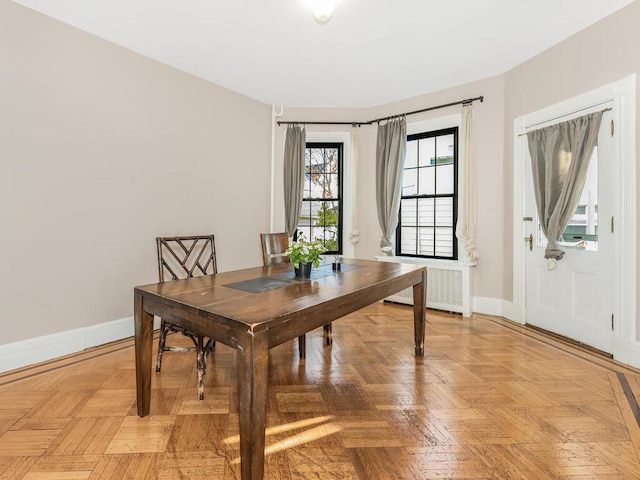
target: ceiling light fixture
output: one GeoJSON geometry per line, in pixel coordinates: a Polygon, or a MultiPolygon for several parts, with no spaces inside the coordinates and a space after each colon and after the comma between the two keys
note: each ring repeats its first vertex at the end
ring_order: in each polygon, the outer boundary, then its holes
{"type": "Polygon", "coordinates": [[[313,0],[312,5],[313,13],[317,21],[322,24],[327,23],[330,19],[333,13],[334,5],[334,0],[313,0]]]}

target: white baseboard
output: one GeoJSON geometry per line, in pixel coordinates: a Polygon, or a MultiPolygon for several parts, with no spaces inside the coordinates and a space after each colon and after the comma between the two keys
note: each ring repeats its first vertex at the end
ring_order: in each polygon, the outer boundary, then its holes
{"type": "Polygon", "coordinates": [[[502,316],[502,300],[493,298],[485,297],[479,297],[475,296],[473,299],[473,307],[472,309],[474,313],[479,313],[498,316],[502,316]]]}
{"type": "MultiPolygon", "coordinates": [[[[11,343],[0,346],[0,373],[37,363],[43,362],[74,353],[96,346],[134,336],[133,316],[92,326],[11,343]]],[[[473,297],[473,312],[490,315],[500,316],[522,324],[520,308],[511,302],[499,299],[484,297],[473,297]]],[[[620,362],[636,368],[640,368],[640,342],[628,342],[626,346],[627,358],[615,358],[620,362]]],[[[159,318],[154,318],[154,329],[159,329],[159,318]]]]}
{"type": "Polygon", "coordinates": [[[0,372],[3,372],[78,352],[88,348],[134,336],[134,328],[133,317],[125,318],[97,325],[67,331],[7,344],[0,346],[0,372]]]}
{"type": "Polygon", "coordinates": [[[473,312],[503,317],[512,321],[522,324],[523,322],[521,310],[517,305],[513,304],[513,302],[500,299],[485,297],[473,297],[473,312]]]}
{"type": "Polygon", "coordinates": [[[636,368],[640,368],[640,343],[635,341],[627,342],[627,358],[625,359],[616,358],[616,360],[629,365],[636,368]]]}
{"type": "Polygon", "coordinates": [[[522,307],[515,304],[513,302],[502,300],[502,305],[503,311],[502,315],[503,317],[519,324],[524,325],[525,321],[524,315],[522,307]]]}

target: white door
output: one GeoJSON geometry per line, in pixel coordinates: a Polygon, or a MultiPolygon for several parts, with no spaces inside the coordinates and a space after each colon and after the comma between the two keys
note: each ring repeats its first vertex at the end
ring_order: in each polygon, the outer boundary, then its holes
{"type": "Polygon", "coordinates": [[[527,152],[525,214],[526,236],[521,247],[526,249],[526,317],[527,323],[575,340],[608,353],[613,353],[613,335],[616,256],[614,250],[615,220],[612,213],[616,212],[618,153],[611,134],[614,111],[606,111],[603,116],[597,147],[591,160],[587,183],[577,211],[565,235],[562,248],[565,252],[563,259],[557,262],[555,269],[549,270],[544,254],[546,240],[539,226],[532,181],[530,158],[527,152]]]}

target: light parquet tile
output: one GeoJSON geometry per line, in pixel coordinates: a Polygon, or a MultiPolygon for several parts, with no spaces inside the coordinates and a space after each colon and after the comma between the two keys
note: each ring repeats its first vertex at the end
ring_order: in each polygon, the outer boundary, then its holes
{"type": "Polygon", "coordinates": [[[69,418],[76,412],[84,407],[84,406],[95,393],[95,391],[75,390],[70,391],[59,391],[44,400],[42,404],[28,413],[29,418],[69,418]]]}
{"type": "Polygon", "coordinates": [[[417,448],[410,449],[411,459],[427,480],[438,479],[438,480],[447,479],[485,480],[494,479],[491,468],[476,451],[466,446],[454,445],[456,446],[437,446],[417,448]]]}
{"type": "Polygon", "coordinates": [[[0,419],[19,419],[33,410],[37,405],[46,400],[49,395],[45,392],[36,392],[28,390],[18,391],[12,389],[13,385],[10,384],[3,388],[0,387],[0,419]]]}
{"type": "Polygon", "coordinates": [[[125,417],[81,417],[79,418],[74,418],[64,427],[62,431],[47,449],[46,454],[51,456],[68,455],[75,455],[104,454],[114,436],[119,429],[125,417]]]}
{"type": "Polygon", "coordinates": [[[0,480],[8,480],[21,479],[31,469],[38,459],[36,456],[12,457],[0,457],[0,480]]]}
{"type": "Polygon", "coordinates": [[[11,457],[36,456],[43,455],[56,438],[61,433],[62,429],[47,429],[45,430],[40,429],[36,430],[10,430],[6,432],[0,438],[0,457],[6,456],[11,457]]]}
{"type": "Polygon", "coordinates": [[[209,480],[223,477],[225,470],[225,464],[227,459],[224,454],[208,451],[201,452],[174,452],[163,455],[161,461],[156,478],[159,480],[186,479],[193,480],[209,480]]]}
{"type": "Polygon", "coordinates": [[[164,452],[175,422],[175,416],[150,416],[143,418],[135,416],[125,418],[106,450],[106,454],[131,453],[143,453],[164,452]]]}
{"type": "MultiPolygon", "coordinates": [[[[376,304],[333,323],[334,346],[323,346],[321,328],[307,335],[307,359],[300,362],[295,342],[288,342],[269,351],[265,480],[345,479],[350,480],[420,480],[443,479],[539,480],[640,479],[640,429],[631,402],[640,396],[640,373],[546,335],[496,318],[479,315],[467,320],[453,314],[428,311],[424,358],[413,356],[413,311],[405,306],[376,304]]],[[[151,416],[141,419],[136,416],[134,359],[131,339],[44,364],[0,375],[0,480],[101,480],[206,479],[240,480],[235,351],[220,344],[208,359],[204,402],[196,400],[195,363],[191,353],[166,353],[161,374],[152,376],[151,416]]],[[[172,343],[190,342],[176,335],[172,343]]]]}
{"type": "Polygon", "coordinates": [[[81,455],[62,455],[54,457],[48,456],[40,457],[23,478],[23,480],[85,480],[89,478],[100,459],[100,455],[91,455],[87,456],[81,455]]]}
{"type": "Polygon", "coordinates": [[[122,416],[127,415],[136,399],[135,390],[102,390],[96,391],[83,407],[76,416],[83,417],[122,416]]]}
{"type": "Polygon", "coordinates": [[[292,448],[287,451],[287,457],[291,466],[291,478],[296,479],[300,478],[305,479],[348,480],[361,480],[352,461],[349,451],[343,448],[322,448],[314,447],[312,448],[292,448]]]}
{"type": "MultiPolygon", "coordinates": [[[[105,455],[101,457],[88,480],[150,480],[158,478],[163,457],[163,454],[137,454],[105,455]]],[[[176,475],[176,479],[181,478],[176,475]]]]}

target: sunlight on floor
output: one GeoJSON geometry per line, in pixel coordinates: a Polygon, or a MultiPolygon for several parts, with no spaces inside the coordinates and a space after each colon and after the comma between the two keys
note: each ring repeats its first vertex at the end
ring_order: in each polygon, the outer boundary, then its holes
{"type": "MultiPolygon", "coordinates": [[[[299,421],[274,427],[267,428],[265,432],[266,437],[277,434],[308,427],[323,423],[323,424],[299,433],[267,446],[265,449],[265,455],[271,454],[325,437],[337,433],[343,428],[333,423],[324,423],[334,418],[333,416],[323,416],[299,421]]],[[[236,435],[223,440],[226,445],[239,444],[239,435],[236,435]]],[[[240,457],[231,460],[231,464],[240,464],[240,457]]]]}

